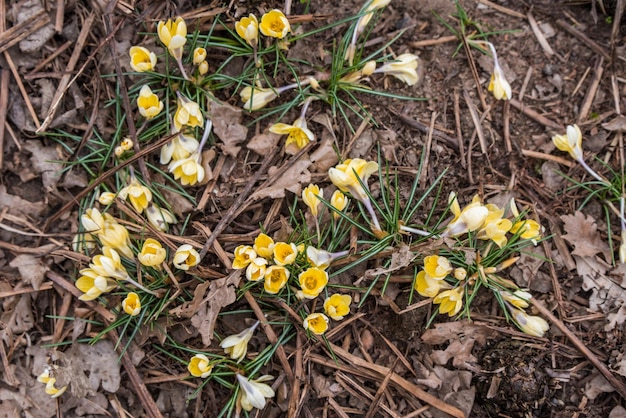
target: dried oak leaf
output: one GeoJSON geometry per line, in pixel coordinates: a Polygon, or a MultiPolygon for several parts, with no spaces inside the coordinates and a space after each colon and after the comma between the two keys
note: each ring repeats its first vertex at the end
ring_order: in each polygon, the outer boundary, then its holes
{"type": "Polygon", "coordinates": [[[591,257],[599,253],[603,254],[606,261],[611,259],[610,249],[607,243],[600,237],[595,220],[590,216],[585,217],[585,215],[577,210],[574,215],[564,215],[560,217],[564,224],[564,231],[567,233],[562,237],[575,247],[571,254],[583,257],[591,257]]]}
{"type": "Polygon", "coordinates": [[[209,113],[209,116],[213,122],[213,131],[218,138],[224,143],[218,145],[225,154],[236,157],[241,147],[238,145],[247,139],[248,128],[241,123],[243,117],[242,113],[242,109],[226,104],[222,104],[212,103],[209,113]]]}
{"type": "MultiPolygon", "coordinates": [[[[285,189],[297,195],[301,194],[302,184],[308,184],[311,180],[311,175],[308,169],[311,164],[308,155],[305,155],[297,161],[289,168],[279,175],[273,183],[267,187],[258,190],[251,195],[250,199],[254,201],[268,197],[276,199],[285,197],[285,189]]],[[[274,166],[268,170],[269,177],[274,177],[278,172],[279,168],[274,166]]]]}
{"type": "MultiPolygon", "coordinates": [[[[213,280],[210,283],[208,292],[200,303],[196,312],[191,318],[191,323],[198,331],[202,337],[202,341],[205,346],[210,346],[214,331],[215,325],[218,315],[222,308],[236,301],[236,290],[241,279],[241,270],[238,270],[221,279],[213,280]]],[[[194,303],[196,298],[194,296],[194,303]]]]}

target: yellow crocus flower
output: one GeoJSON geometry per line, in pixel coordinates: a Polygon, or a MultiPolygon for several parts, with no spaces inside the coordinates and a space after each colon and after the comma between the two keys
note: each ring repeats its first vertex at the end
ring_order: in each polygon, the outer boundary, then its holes
{"type": "MultiPolygon", "coordinates": [[[[163,110],[164,105],[157,95],[153,93],[151,89],[148,85],[144,85],[141,89],[138,96],[137,100],[137,104],[140,114],[149,120],[153,118],[159,114],[163,110]]],[[[122,150],[123,149],[127,150],[126,147],[122,146],[122,150]]]]}
{"type": "Polygon", "coordinates": [[[196,266],[200,261],[200,256],[198,252],[189,244],[182,244],[176,251],[173,259],[173,263],[176,268],[183,270],[188,270],[192,267],[196,266]]]}
{"type": "Polygon", "coordinates": [[[187,368],[191,375],[195,377],[205,378],[209,376],[213,368],[213,364],[211,364],[207,356],[203,354],[196,354],[191,358],[187,368]]]}
{"type": "Polygon", "coordinates": [[[386,63],[377,69],[374,70],[373,73],[385,73],[393,76],[411,86],[415,84],[420,80],[417,72],[417,68],[419,64],[419,58],[413,54],[407,53],[399,55],[394,61],[386,63]]]}
{"type": "Polygon", "coordinates": [[[130,61],[130,66],[134,71],[139,72],[152,71],[157,63],[157,58],[155,53],[148,50],[147,48],[139,46],[134,46],[129,49],[130,61]]]}
{"type": "Polygon", "coordinates": [[[328,316],[334,320],[338,321],[343,319],[350,311],[350,305],[352,301],[351,296],[347,295],[343,295],[336,293],[326,299],[323,306],[325,312],[328,316]]]}
{"type": "Polygon", "coordinates": [[[122,302],[122,308],[128,315],[133,316],[137,316],[141,311],[141,304],[139,296],[134,292],[129,292],[126,297],[122,302]]]}
{"type": "Polygon", "coordinates": [[[240,20],[236,22],[235,27],[237,34],[243,39],[251,46],[255,48],[258,42],[258,37],[259,27],[257,19],[254,14],[249,14],[249,16],[241,18],[240,20]]]}
{"type": "Polygon", "coordinates": [[[457,288],[446,290],[440,293],[433,299],[433,303],[439,304],[439,313],[443,314],[446,313],[451,317],[457,314],[461,309],[463,305],[463,288],[457,286],[457,288]]]}
{"type": "Polygon", "coordinates": [[[315,136],[312,131],[308,129],[306,121],[304,118],[300,117],[296,119],[292,125],[281,123],[276,123],[269,128],[270,132],[282,135],[288,135],[285,145],[286,148],[293,143],[296,147],[298,151],[303,148],[310,142],[315,141],[315,136]]]}
{"type": "Polygon", "coordinates": [[[137,257],[141,264],[145,266],[149,266],[154,267],[160,266],[166,258],[166,250],[162,246],[160,242],[152,238],[149,238],[144,241],[141,252],[139,253],[137,257]]]}
{"type": "Polygon", "coordinates": [[[314,334],[318,335],[322,335],[326,332],[328,328],[329,318],[325,315],[321,313],[312,313],[305,318],[303,322],[303,327],[308,330],[314,334]]]}
{"type": "Polygon", "coordinates": [[[160,21],[157,26],[157,33],[161,42],[165,45],[172,56],[178,60],[182,59],[183,48],[186,42],[187,28],[185,21],[182,17],[177,17],[175,21],[168,19],[166,22],[160,21]]]}
{"type": "Polygon", "coordinates": [[[128,198],[130,202],[137,212],[142,213],[149,205],[152,200],[152,193],[149,188],[141,184],[134,175],[131,175],[130,184],[119,191],[119,197],[124,200],[128,198]]]}
{"type": "Polygon", "coordinates": [[[320,268],[311,267],[300,273],[298,277],[299,282],[304,298],[313,299],[319,295],[328,283],[328,273],[320,268]]]}
{"type": "Polygon", "coordinates": [[[237,363],[241,362],[246,356],[248,343],[260,322],[256,321],[254,325],[237,334],[229,336],[223,339],[220,344],[226,354],[229,354],[231,359],[237,360],[237,363]]]}
{"type": "Polygon", "coordinates": [[[259,28],[262,34],[269,37],[280,39],[284,38],[291,30],[289,22],[282,11],[275,9],[266,13],[261,17],[261,21],[259,25],[259,28]]]}
{"type": "Polygon", "coordinates": [[[264,289],[267,293],[272,294],[276,294],[286,285],[290,275],[290,272],[283,266],[276,265],[272,265],[265,270],[264,279],[264,289]]]}
{"type": "Polygon", "coordinates": [[[199,152],[194,152],[189,157],[172,161],[168,166],[168,170],[173,174],[175,179],[180,181],[182,185],[195,185],[195,184],[203,181],[205,177],[205,171],[201,164],[201,156],[199,152]]]}
{"type": "Polygon", "coordinates": [[[317,185],[313,184],[309,184],[302,192],[302,197],[303,201],[307,206],[310,210],[313,216],[317,217],[319,212],[319,208],[321,204],[320,197],[323,197],[323,190],[317,185]]]}

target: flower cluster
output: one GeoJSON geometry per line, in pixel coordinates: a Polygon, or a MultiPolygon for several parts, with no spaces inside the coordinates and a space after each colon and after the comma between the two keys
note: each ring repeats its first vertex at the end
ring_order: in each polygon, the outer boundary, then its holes
{"type": "Polygon", "coordinates": [[[448,248],[442,248],[438,254],[428,255],[423,258],[423,268],[415,275],[414,288],[421,295],[432,299],[433,304],[439,305],[438,312],[452,317],[460,313],[466,304],[470,303],[475,293],[483,286],[491,291],[506,313],[521,330],[532,335],[542,335],[547,329],[547,324],[542,318],[529,316],[522,309],[528,306],[530,294],[524,292],[513,282],[502,277],[498,273],[514,264],[520,258],[514,255],[526,245],[535,244],[541,237],[541,227],[536,221],[522,218],[519,213],[515,201],[511,200],[509,207],[509,217],[505,217],[505,209],[493,204],[483,204],[478,196],[462,209],[458,203],[456,193],[452,193],[448,201],[453,217],[440,236],[455,239],[448,241],[448,248]],[[468,257],[468,252],[473,249],[475,253],[468,257]],[[493,250],[494,244],[499,250],[493,250]]]}

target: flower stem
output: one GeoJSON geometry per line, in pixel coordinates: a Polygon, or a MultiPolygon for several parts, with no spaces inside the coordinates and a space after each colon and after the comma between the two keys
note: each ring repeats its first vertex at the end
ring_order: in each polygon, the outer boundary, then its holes
{"type": "Polygon", "coordinates": [[[362,201],[371,218],[373,224],[375,229],[379,230],[377,231],[382,231],[379,222],[371,204],[371,203],[368,197],[362,201]]]}
{"type": "Polygon", "coordinates": [[[400,225],[400,230],[407,232],[408,232],[427,237],[431,237],[432,236],[436,238],[440,237],[429,232],[414,228],[404,225],[400,225]]]}
{"type": "Polygon", "coordinates": [[[580,158],[578,161],[589,174],[591,174],[594,178],[608,186],[611,187],[611,186],[610,182],[602,177],[598,174],[586,163],[584,159],[580,158]]]}

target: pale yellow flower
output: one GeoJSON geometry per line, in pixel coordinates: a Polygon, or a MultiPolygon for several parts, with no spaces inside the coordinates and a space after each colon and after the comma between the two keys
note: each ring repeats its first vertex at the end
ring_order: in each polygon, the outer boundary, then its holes
{"type": "Polygon", "coordinates": [[[511,87],[504,75],[502,68],[495,62],[494,69],[488,87],[488,91],[492,92],[494,96],[497,100],[510,100],[512,96],[512,92],[511,87]]]}
{"type": "Polygon", "coordinates": [[[330,266],[331,263],[334,258],[333,254],[327,251],[308,246],[306,249],[307,260],[314,266],[321,269],[325,269],[330,266]]]}
{"type": "Polygon", "coordinates": [[[196,354],[191,358],[189,363],[187,367],[191,375],[195,377],[205,378],[209,376],[212,372],[213,366],[206,355],[202,354],[196,354]]]}
{"type": "Polygon", "coordinates": [[[67,389],[67,385],[60,388],[56,388],[56,378],[51,376],[51,369],[48,365],[41,374],[37,378],[38,382],[46,384],[45,390],[46,394],[50,395],[52,398],[56,398],[62,395],[67,389]]]}
{"type": "Polygon", "coordinates": [[[267,267],[268,261],[262,257],[258,257],[253,260],[248,265],[246,269],[246,278],[250,281],[258,281],[264,277],[267,267]]]}
{"type": "Polygon", "coordinates": [[[272,238],[265,234],[261,232],[255,239],[254,243],[253,248],[259,256],[266,258],[273,258],[274,252],[274,248],[275,244],[272,238]]]}
{"type": "Polygon", "coordinates": [[[309,143],[315,140],[315,135],[308,129],[306,121],[303,117],[299,117],[294,121],[293,125],[282,123],[276,123],[269,128],[270,132],[282,135],[288,135],[287,139],[285,143],[285,148],[288,148],[292,143],[299,151],[309,143]]]}
{"type": "Polygon", "coordinates": [[[173,259],[173,263],[176,268],[183,270],[188,270],[192,267],[196,266],[200,261],[200,255],[191,245],[187,244],[182,244],[176,251],[173,259]]]}
{"type": "Polygon", "coordinates": [[[100,275],[90,268],[80,270],[81,275],[74,285],[85,294],[79,296],[79,300],[88,301],[96,299],[104,293],[108,293],[117,287],[117,282],[112,278],[100,275]]]}
{"type": "Polygon", "coordinates": [[[328,283],[328,273],[324,270],[315,267],[311,267],[300,273],[298,277],[299,283],[303,293],[303,296],[308,299],[314,299],[319,295],[328,283]]]}
{"type": "Polygon", "coordinates": [[[503,290],[499,291],[499,292],[503,299],[511,304],[517,308],[526,308],[529,306],[529,302],[533,295],[526,291],[520,289],[513,292],[503,290]]]}
{"type": "Polygon", "coordinates": [[[549,328],[549,324],[542,317],[529,315],[521,309],[511,309],[511,313],[516,324],[526,334],[538,337],[542,337],[549,328]]]}
{"type": "Polygon", "coordinates": [[[130,239],[128,230],[123,226],[115,222],[107,222],[103,230],[98,236],[103,247],[109,247],[115,250],[124,256],[130,259],[134,258],[134,254],[130,246],[130,239]]]}
{"type": "Polygon", "coordinates": [[[152,71],[156,65],[157,61],[157,58],[155,53],[148,50],[147,48],[139,46],[134,46],[129,49],[130,61],[130,66],[134,71],[139,72],[152,71]]]}
{"type": "Polygon", "coordinates": [[[272,265],[265,270],[264,279],[264,289],[267,293],[272,294],[277,294],[287,283],[290,273],[284,266],[272,265]]]}
{"type": "Polygon", "coordinates": [[[97,208],[88,208],[85,212],[81,217],[81,223],[86,232],[96,235],[102,234],[105,224],[103,216],[97,208]]]}
{"type": "Polygon", "coordinates": [[[240,395],[237,400],[242,409],[246,411],[251,411],[253,408],[262,409],[266,406],[266,398],[271,398],[275,396],[274,390],[268,385],[261,382],[272,380],[273,376],[265,375],[255,380],[251,380],[239,374],[236,374],[240,388],[240,395]]]}
{"type": "Polygon", "coordinates": [[[146,217],[152,226],[161,231],[166,231],[169,224],[173,224],[177,222],[173,214],[169,211],[152,204],[145,211],[146,217]]]}
{"type": "Polygon", "coordinates": [[[351,296],[347,295],[343,295],[336,293],[326,299],[323,306],[325,312],[328,316],[334,320],[338,321],[343,319],[350,311],[350,305],[352,301],[351,296]]]}
{"type": "Polygon", "coordinates": [[[443,236],[456,236],[479,229],[483,224],[489,213],[489,210],[480,201],[479,197],[475,196],[471,204],[467,205],[463,210],[461,210],[455,193],[452,191],[449,198],[450,208],[454,215],[454,219],[448,224],[444,232],[443,236]]]}
{"type": "Polygon", "coordinates": [[[313,184],[309,184],[302,192],[302,197],[303,201],[309,208],[313,216],[317,217],[319,212],[319,208],[322,202],[321,203],[320,197],[323,197],[323,190],[317,185],[313,184]]]}
{"type": "Polygon", "coordinates": [[[137,316],[141,311],[141,304],[139,296],[134,292],[129,292],[126,297],[122,302],[122,308],[128,315],[133,316],[137,316]]]}
{"type": "Polygon", "coordinates": [[[431,278],[436,279],[443,279],[454,270],[450,262],[446,257],[436,255],[432,255],[424,258],[424,270],[431,278]]]}
{"type": "Polygon", "coordinates": [[[152,200],[152,193],[149,188],[141,184],[133,174],[131,177],[130,183],[119,192],[119,197],[124,200],[128,199],[137,212],[142,213],[148,206],[152,200]]]}
{"type": "Polygon", "coordinates": [[[466,269],[462,267],[459,267],[454,269],[454,276],[458,281],[462,281],[466,279],[467,275],[467,271],[466,269]]]}
{"type": "Polygon", "coordinates": [[[377,64],[376,61],[371,60],[366,63],[361,70],[361,75],[366,76],[373,74],[376,69],[377,64]]]}
{"type": "MultiPolygon", "coordinates": [[[[344,210],[347,206],[350,200],[339,190],[335,190],[332,195],[330,201],[331,206],[340,212],[344,210]]],[[[337,220],[340,216],[340,214],[336,212],[333,212],[333,217],[337,220]]]]}
{"type": "Polygon", "coordinates": [[[433,299],[433,303],[439,304],[439,313],[443,314],[446,313],[451,317],[457,314],[461,310],[463,303],[463,294],[464,296],[463,288],[457,286],[457,288],[446,290],[440,293],[433,299]]]}
{"type": "Polygon", "coordinates": [[[249,17],[244,17],[235,23],[235,27],[236,31],[240,37],[246,41],[250,46],[255,47],[258,42],[258,32],[259,30],[257,18],[254,14],[249,14],[249,17]]]}
{"type": "Polygon", "coordinates": [[[97,245],[97,242],[92,234],[88,233],[83,233],[77,234],[73,237],[72,243],[72,247],[73,251],[82,253],[86,251],[84,250],[90,251],[95,249],[97,245]]]}
{"type": "Polygon", "coordinates": [[[96,255],[92,258],[92,262],[89,267],[99,275],[105,276],[120,280],[128,280],[129,276],[125,268],[122,264],[120,256],[116,250],[107,246],[103,246],[102,250],[102,254],[96,255]]]}
{"type": "MultiPolygon", "coordinates": [[[[163,110],[164,105],[157,95],[153,93],[151,89],[148,85],[144,85],[140,90],[139,95],[137,98],[137,104],[140,114],[144,117],[149,120],[153,118],[159,114],[163,110]]],[[[121,149],[127,150],[123,145],[121,149]]]]}
{"type": "Polygon", "coordinates": [[[201,164],[201,154],[198,152],[194,152],[189,157],[178,160],[172,160],[168,166],[168,169],[174,176],[177,181],[179,178],[182,185],[194,185],[204,180],[205,175],[205,171],[201,164]]]}
{"type": "Polygon", "coordinates": [[[427,274],[424,270],[420,270],[417,274],[415,278],[415,282],[414,287],[417,292],[422,296],[432,298],[436,296],[440,293],[442,289],[450,289],[451,287],[447,282],[442,279],[438,279],[434,278],[427,274]]]}
{"type": "Polygon", "coordinates": [[[99,203],[103,205],[109,205],[115,200],[116,194],[111,192],[102,192],[98,198],[99,203]]]}
{"type": "Polygon", "coordinates": [[[580,128],[575,124],[573,125],[568,125],[567,128],[566,135],[556,135],[552,137],[552,141],[557,148],[562,151],[568,152],[573,159],[579,162],[583,160],[582,141],[582,134],[580,128]]]}
{"type": "Polygon", "coordinates": [[[232,265],[232,269],[243,269],[247,267],[253,260],[257,258],[257,254],[251,246],[247,245],[241,245],[236,247],[234,251],[234,259],[232,265]]]}
{"type": "MultiPolygon", "coordinates": [[[[167,164],[172,160],[179,160],[187,158],[194,152],[198,151],[199,143],[195,137],[179,132],[178,135],[173,138],[170,142],[162,146],[160,154],[160,164],[167,164]]],[[[172,134],[177,132],[174,126],[172,134]]]]}
{"type": "Polygon", "coordinates": [[[120,147],[125,151],[127,151],[133,148],[134,144],[131,138],[129,137],[125,137],[120,143],[120,147]]]}
{"type": "Polygon", "coordinates": [[[419,64],[419,59],[415,54],[406,53],[398,56],[394,61],[385,63],[380,67],[374,70],[373,73],[385,73],[393,76],[411,86],[415,84],[420,80],[417,72],[417,68],[419,64]]]}
{"type": "Polygon", "coordinates": [[[312,313],[305,318],[303,322],[303,327],[308,330],[314,334],[318,335],[322,335],[326,332],[328,328],[329,318],[325,315],[321,313],[312,313]]]}
{"type": "Polygon", "coordinates": [[[177,109],[174,116],[173,122],[176,130],[180,131],[184,125],[192,128],[202,126],[204,125],[204,117],[201,109],[198,103],[187,98],[178,93],[177,105],[177,109]]]}
{"type": "Polygon", "coordinates": [[[240,95],[242,101],[244,102],[243,109],[250,111],[258,110],[264,107],[277,97],[278,97],[278,92],[273,89],[256,86],[254,87],[247,86],[241,90],[240,95]]]}
{"type": "Polygon", "coordinates": [[[278,242],[274,246],[273,252],[274,256],[274,261],[276,264],[281,266],[293,264],[297,256],[298,252],[297,246],[293,243],[278,242]]]}
{"type": "Polygon", "coordinates": [[[488,214],[484,221],[483,225],[477,234],[477,238],[485,240],[490,239],[495,242],[498,247],[501,248],[508,242],[506,235],[511,229],[513,225],[510,220],[502,218],[504,210],[492,204],[488,204],[484,206],[488,209],[488,214]]]}
{"type": "Polygon", "coordinates": [[[207,73],[209,69],[209,65],[207,61],[205,60],[206,61],[202,61],[198,66],[198,73],[201,75],[203,75],[207,73]]]}
{"type": "Polygon", "coordinates": [[[229,354],[231,359],[237,360],[237,363],[241,362],[246,356],[248,343],[260,322],[256,321],[254,325],[237,334],[229,336],[223,339],[220,344],[226,354],[229,354]]]}
{"type": "Polygon", "coordinates": [[[205,48],[199,47],[198,47],[194,49],[193,54],[193,64],[195,65],[199,65],[204,61],[205,61],[207,56],[207,52],[205,48]]]}
{"type": "Polygon", "coordinates": [[[362,202],[369,201],[369,198],[364,187],[360,185],[359,178],[366,187],[369,176],[378,170],[378,163],[371,161],[367,161],[360,159],[348,159],[334,167],[329,169],[328,175],[335,186],[339,188],[343,192],[349,192],[357,199],[362,202]]]}
{"type": "Polygon", "coordinates": [[[160,21],[157,26],[157,33],[161,42],[165,45],[172,56],[178,60],[182,59],[183,48],[186,42],[187,30],[186,24],[182,17],[177,17],[175,21],[168,19],[166,22],[160,21]]]}
{"type": "Polygon", "coordinates": [[[139,253],[137,257],[141,264],[145,266],[149,266],[154,267],[160,266],[166,258],[166,250],[162,246],[160,242],[152,238],[149,238],[144,241],[141,252],[139,253]]]}
{"type": "Polygon", "coordinates": [[[284,38],[291,30],[289,22],[282,11],[275,9],[266,13],[261,17],[261,21],[259,25],[259,29],[263,35],[280,39],[284,38]]]}

